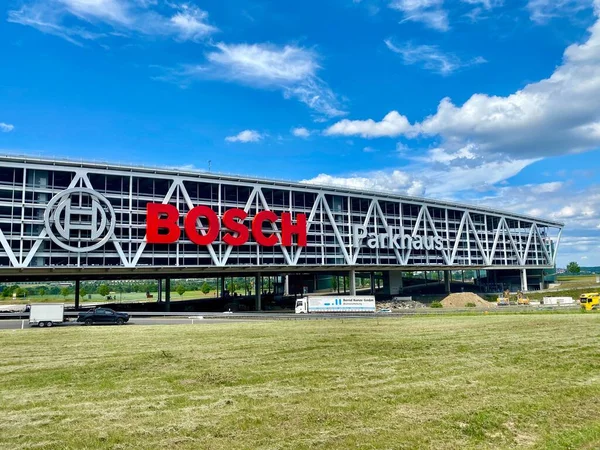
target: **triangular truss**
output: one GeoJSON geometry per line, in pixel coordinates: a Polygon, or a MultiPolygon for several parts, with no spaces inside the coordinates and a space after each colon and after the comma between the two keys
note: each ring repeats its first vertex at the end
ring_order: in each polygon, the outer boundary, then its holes
{"type": "MultiPolygon", "coordinates": [[[[486,267],[501,266],[508,267],[551,266],[555,264],[560,230],[557,239],[550,240],[534,221],[478,211],[474,212],[459,208],[423,202],[403,202],[369,196],[359,196],[364,205],[360,215],[351,210],[351,196],[340,194],[341,202],[330,200],[337,194],[314,190],[314,200],[307,202],[303,211],[307,214],[307,232],[313,239],[310,259],[307,249],[294,245],[287,247],[278,245],[269,250],[272,264],[285,266],[326,265],[359,266],[372,264],[390,266],[467,266],[486,267]],[[353,225],[359,225],[375,236],[390,231],[413,237],[423,237],[442,244],[441,248],[383,247],[372,248],[354,243],[352,229],[353,225]],[[389,213],[392,202],[396,208],[393,214],[389,213]],[[333,255],[328,251],[334,247],[333,255]]],[[[221,236],[228,230],[221,230],[220,236],[214,243],[197,249],[194,255],[185,254],[185,246],[189,244],[182,232],[182,241],[172,245],[174,266],[187,266],[186,260],[195,257],[216,267],[240,264],[235,248],[224,243],[221,236]]],[[[129,237],[113,235],[106,246],[114,249],[122,267],[135,268],[151,256],[153,246],[146,243],[146,239],[131,239],[131,232],[129,237]]],[[[10,266],[18,268],[29,267],[49,235],[44,228],[32,241],[31,249],[27,250],[13,237],[8,239],[0,229],[0,248],[8,257],[10,266]]],[[[252,218],[258,211],[271,210],[279,215],[283,212],[293,213],[291,189],[286,207],[270,205],[265,193],[271,186],[256,183],[245,185],[250,191],[240,207],[252,218]]],[[[187,178],[175,176],[169,180],[168,189],[160,203],[176,205],[182,216],[197,205],[186,187],[187,178]]],[[[95,189],[86,169],[76,168],[68,188],[95,189]]],[[[253,254],[244,256],[244,265],[261,265],[264,251],[251,241],[253,254]]],[[[281,240],[280,224],[272,223],[272,232],[281,240]]],[[[207,233],[202,219],[198,219],[197,226],[201,233],[207,233]]],[[[129,221],[132,214],[130,204],[129,221]]]]}

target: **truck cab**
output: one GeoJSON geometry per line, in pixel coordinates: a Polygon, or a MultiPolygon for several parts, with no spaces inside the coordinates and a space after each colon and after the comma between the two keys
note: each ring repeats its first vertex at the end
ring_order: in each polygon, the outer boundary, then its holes
{"type": "Polygon", "coordinates": [[[595,310],[600,308],[600,293],[585,293],[581,295],[579,300],[581,308],[587,311],[595,310]]]}
{"type": "Polygon", "coordinates": [[[295,313],[298,314],[304,313],[308,313],[308,300],[304,298],[300,299],[296,299],[295,309],[295,313]]]}

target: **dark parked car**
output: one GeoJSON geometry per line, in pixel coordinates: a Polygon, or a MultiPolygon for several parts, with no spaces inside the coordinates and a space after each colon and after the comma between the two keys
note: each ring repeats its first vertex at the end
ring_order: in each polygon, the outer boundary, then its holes
{"type": "Polygon", "coordinates": [[[118,312],[108,308],[97,308],[78,314],[77,322],[82,322],[86,325],[91,325],[95,323],[111,323],[121,325],[129,321],[129,317],[128,313],[118,312]]]}

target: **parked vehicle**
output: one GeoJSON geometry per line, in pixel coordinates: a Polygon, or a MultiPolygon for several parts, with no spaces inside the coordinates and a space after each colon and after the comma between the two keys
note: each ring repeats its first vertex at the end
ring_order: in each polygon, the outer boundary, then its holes
{"type": "Polygon", "coordinates": [[[309,297],[296,300],[295,310],[296,314],[307,313],[376,313],[375,296],[311,296],[309,297]]]}
{"type": "Polygon", "coordinates": [[[46,303],[44,304],[34,304],[30,305],[29,325],[43,327],[51,327],[57,324],[64,322],[64,304],[56,304],[46,303]]]}
{"type": "Polygon", "coordinates": [[[111,323],[121,325],[129,321],[129,316],[127,313],[117,312],[109,308],[96,308],[91,310],[83,312],[78,315],[77,322],[82,322],[86,325],[92,325],[95,323],[111,323]]]}

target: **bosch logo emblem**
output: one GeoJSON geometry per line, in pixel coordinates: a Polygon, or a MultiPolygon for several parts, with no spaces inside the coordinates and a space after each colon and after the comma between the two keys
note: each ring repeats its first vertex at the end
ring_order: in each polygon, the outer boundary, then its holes
{"type": "Polygon", "coordinates": [[[108,242],[114,233],[115,225],[115,212],[108,199],[91,189],[83,188],[72,188],[61,192],[51,199],[44,214],[44,219],[47,232],[52,241],[64,249],[74,252],[88,252],[99,248],[108,242]]]}

